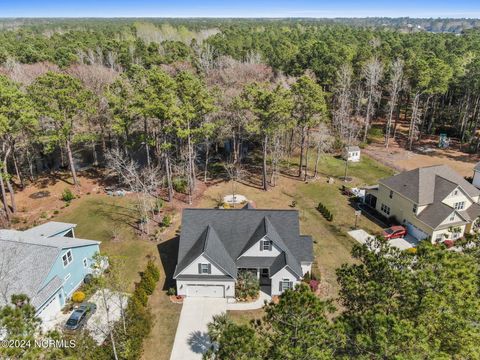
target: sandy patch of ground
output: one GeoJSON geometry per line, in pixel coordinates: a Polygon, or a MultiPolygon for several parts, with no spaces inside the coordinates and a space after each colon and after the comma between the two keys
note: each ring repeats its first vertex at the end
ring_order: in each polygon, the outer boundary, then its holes
{"type": "Polygon", "coordinates": [[[437,147],[438,140],[438,136],[431,136],[417,143],[411,151],[405,149],[401,135],[398,141],[391,141],[388,149],[385,148],[382,142],[376,141],[365,148],[364,152],[382,163],[399,171],[411,170],[420,167],[445,164],[450,167],[463,176],[473,176],[473,168],[476,163],[480,161],[480,156],[477,154],[469,154],[461,150],[458,142],[452,141],[449,149],[441,149],[437,147]]]}

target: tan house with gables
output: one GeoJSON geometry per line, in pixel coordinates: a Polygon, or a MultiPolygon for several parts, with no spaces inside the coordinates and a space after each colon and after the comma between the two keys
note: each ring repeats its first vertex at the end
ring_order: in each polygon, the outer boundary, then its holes
{"type": "Polygon", "coordinates": [[[450,239],[454,240],[462,237],[466,232],[470,233],[477,228],[477,220],[480,215],[480,207],[479,203],[480,191],[458,174],[445,165],[437,165],[412,170],[384,179],[380,180],[378,186],[367,188],[365,202],[387,218],[393,218],[399,223],[405,225],[408,234],[419,240],[428,238],[434,243],[450,239]]]}

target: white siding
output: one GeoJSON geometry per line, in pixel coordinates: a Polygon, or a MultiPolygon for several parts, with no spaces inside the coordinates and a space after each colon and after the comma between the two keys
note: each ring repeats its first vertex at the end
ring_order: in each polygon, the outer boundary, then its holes
{"type": "Polygon", "coordinates": [[[296,275],[286,267],[279,271],[271,277],[271,295],[280,295],[281,293],[279,288],[279,284],[282,279],[288,279],[293,282],[293,287],[300,282],[296,275]]]}
{"type": "Polygon", "coordinates": [[[184,280],[177,280],[177,294],[185,296],[187,295],[187,289],[189,285],[201,285],[224,286],[225,290],[225,297],[235,297],[235,281],[211,281],[207,280],[203,281],[199,280],[194,280],[190,281],[184,280]]]}
{"type": "Polygon", "coordinates": [[[472,183],[475,187],[480,188],[480,173],[476,171],[474,171],[473,181],[472,183]]]}
{"type": "Polygon", "coordinates": [[[439,226],[445,225],[451,223],[459,222],[461,221],[465,221],[459,215],[453,212],[443,221],[442,222],[439,226]],[[453,220],[450,220],[452,217],[453,214],[453,220]]]}
{"type": "Polygon", "coordinates": [[[308,272],[311,273],[311,269],[312,263],[301,263],[301,266],[303,275],[304,275],[308,272]]]}
{"type": "Polygon", "coordinates": [[[281,249],[277,247],[274,243],[272,246],[272,250],[268,251],[269,250],[260,250],[260,242],[264,239],[262,239],[256,243],[250,248],[243,253],[240,257],[242,256],[259,257],[276,257],[281,253],[281,249]]]}
{"type": "Polygon", "coordinates": [[[202,255],[201,255],[189,265],[180,273],[183,275],[200,275],[208,277],[210,275],[226,275],[222,270],[218,268],[213,264],[212,264],[202,255]],[[198,264],[200,264],[201,263],[210,263],[211,265],[211,274],[199,274],[198,268],[198,264]]]}
{"type": "Polygon", "coordinates": [[[472,202],[468,195],[461,189],[458,186],[457,189],[455,190],[444,199],[443,202],[445,204],[452,207],[453,208],[455,203],[461,202],[465,202],[464,210],[471,206],[472,202]],[[455,191],[458,193],[455,196],[455,191]]]}

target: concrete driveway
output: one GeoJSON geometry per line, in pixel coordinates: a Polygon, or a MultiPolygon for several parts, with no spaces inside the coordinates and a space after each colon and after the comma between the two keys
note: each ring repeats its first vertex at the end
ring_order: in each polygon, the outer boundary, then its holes
{"type": "Polygon", "coordinates": [[[227,311],[227,301],[223,298],[199,298],[187,297],[184,300],[177,329],[170,360],[190,360],[201,359],[204,352],[210,348],[210,343],[207,332],[207,325],[212,319],[213,315],[220,314],[227,311]]]}

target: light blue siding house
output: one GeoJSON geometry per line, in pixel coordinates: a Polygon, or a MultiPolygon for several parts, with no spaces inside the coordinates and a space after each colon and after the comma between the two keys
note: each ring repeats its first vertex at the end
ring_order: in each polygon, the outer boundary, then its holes
{"type": "Polygon", "coordinates": [[[83,282],[86,275],[92,272],[93,257],[99,250],[100,242],[96,241],[75,238],[74,229],[76,225],[72,224],[56,222],[48,222],[25,231],[9,230],[0,230],[0,267],[1,271],[0,278],[0,306],[10,302],[11,294],[26,294],[37,311],[37,315],[46,323],[54,319],[66,301],[83,282]]]}

